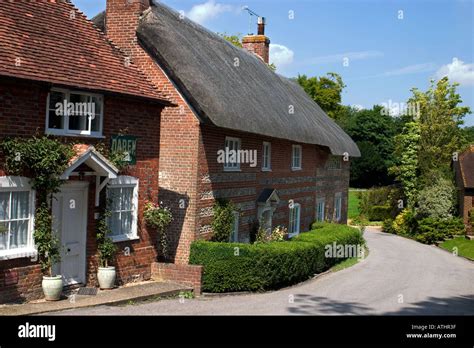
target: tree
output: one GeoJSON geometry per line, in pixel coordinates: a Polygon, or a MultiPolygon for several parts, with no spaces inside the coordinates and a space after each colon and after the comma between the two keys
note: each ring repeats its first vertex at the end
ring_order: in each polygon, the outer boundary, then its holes
{"type": "Polygon", "coordinates": [[[337,120],[339,116],[343,111],[343,108],[341,104],[341,98],[342,90],[346,87],[340,75],[331,72],[326,74],[326,76],[319,77],[311,77],[309,78],[305,75],[300,75],[295,79],[298,83],[306,92],[329,116],[335,120],[337,120]]]}
{"type": "Polygon", "coordinates": [[[372,109],[368,109],[358,110],[351,108],[343,114],[347,117],[342,117],[338,122],[352,138],[357,144],[361,152],[361,157],[353,159],[351,163],[351,186],[356,187],[365,187],[385,185],[393,183],[393,179],[389,173],[388,169],[394,165],[394,158],[393,154],[394,148],[393,139],[396,130],[394,118],[384,112],[382,106],[375,105],[372,109]]]}
{"type": "Polygon", "coordinates": [[[218,33],[220,36],[231,43],[235,46],[241,48],[243,48],[242,42],[242,38],[241,34],[227,35],[229,34],[223,33],[218,33]]]}
{"type": "Polygon", "coordinates": [[[418,182],[419,168],[418,155],[420,151],[421,133],[419,123],[414,120],[411,122],[407,122],[404,127],[402,133],[395,137],[395,154],[397,161],[396,165],[390,168],[390,172],[396,175],[402,186],[403,193],[406,198],[406,204],[408,208],[413,208],[416,203],[417,192],[419,187],[418,182]]]}
{"type": "Polygon", "coordinates": [[[462,128],[462,132],[467,143],[470,144],[474,144],[474,126],[469,126],[471,127],[466,127],[462,128]]]}
{"type": "Polygon", "coordinates": [[[456,91],[457,83],[450,84],[448,78],[445,77],[435,83],[433,79],[429,88],[426,92],[422,92],[415,88],[411,90],[413,94],[409,101],[410,105],[415,105],[419,113],[415,117],[419,119],[420,137],[420,146],[421,150],[418,155],[420,174],[424,183],[431,183],[436,179],[440,171],[446,173],[450,173],[450,164],[452,159],[453,153],[461,150],[466,144],[466,139],[463,131],[460,127],[463,123],[463,117],[470,112],[469,107],[459,106],[462,101],[460,95],[456,91]]]}

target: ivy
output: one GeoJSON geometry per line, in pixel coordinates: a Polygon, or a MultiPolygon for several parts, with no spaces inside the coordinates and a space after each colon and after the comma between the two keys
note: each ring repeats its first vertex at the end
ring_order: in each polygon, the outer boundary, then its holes
{"type": "Polygon", "coordinates": [[[169,250],[169,238],[166,232],[166,227],[172,222],[173,218],[171,211],[169,208],[162,205],[159,205],[152,202],[146,202],[144,212],[144,217],[146,224],[158,230],[162,252],[166,259],[170,259],[169,250]]]}
{"type": "Polygon", "coordinates": [[[38,193],[40,203],[46,202],[48,195],[58,192],[63,182],[59,177],[67,167],[70,159],[75,155],[71,145],[61,143],[57,140],[44,136],[43,137],[21,138],[9,138],[4,140],[0,145],[5,157],[6,171],[12,175],[23,175],[31,178],[32,186],[38,193]]]}
{"type": "Polygon", "coordinates": [[[74,152],[71,145],[63,144],[57,140],[45,136],[39,137],[35,136],[31,138],[8,138],[3,141],[0,146],[5,156],[5,161],[6,171],[11,175],[23,175],[31,178],[32,188],[37,191],[38,207],[35,211],[35,229],[33,235],[38,252],[39,260],[43,272],[52,275],[52,265],[60,261],[60,246],[58,238],[52,233],[52,217],[49,205],[51,197],[54,193],[58,192],[63,182],[59,177],[67,167],[70,160],[73,156],[74,152]]]}

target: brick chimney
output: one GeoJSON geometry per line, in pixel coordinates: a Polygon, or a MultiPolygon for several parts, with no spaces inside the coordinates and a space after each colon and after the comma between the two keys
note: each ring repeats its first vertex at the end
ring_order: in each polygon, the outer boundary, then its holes
{"type": "Polygon", "coordinates": [[[136,31],[141,14],[150,7],[150,0],[107,0],[106,11],[106,33],[109,38],[128,55],[132,57],[136,55],[137,42],[136,31]]]}
{"type": "Polygon", "coordinates": [[[265,63],[269,64],[269,51],[270,39],[265,36],[265,17],[258,17],[258,30],[257,35],[248,35],[243,37],[242,42],[243,47],[249,51],[259,56],[265,63]]]}

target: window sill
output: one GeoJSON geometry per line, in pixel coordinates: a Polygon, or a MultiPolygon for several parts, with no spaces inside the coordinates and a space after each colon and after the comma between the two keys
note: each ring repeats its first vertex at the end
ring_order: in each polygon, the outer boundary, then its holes
{"type": "Polygon", "coordinates": [[[38,254],[37,252],[38,251],[33,248],[23,248],[19,249],[14,249],[0,252],[0,260],[7,260],[21,258],[36,258],[38,254]]]}
{"type": "Polygon", "coordinates": [[[140,238],[137,236],[120,235],[118,236],[110,236],[110,237],[114,243],[129,241],[139,240],[140,238]]]}
{"type": "Polygon", "coordinates": [[[272,172],[272,169],[270,168],[262,168],[261,171],[264,172],[272,172]]]}
{"type": "Polygon", "coordinates": [[[300,171],[303,169],[300,167],[292,167],[291,170],[294,171],[300,171]]]}
{"type": "Polygon", "coordinates": [[[242,170],[240,168],[236,169],[224,168],[224,172],[241,172],[242,170]]]}
{"type": "Polygon", "coordinates": [[[96,134],[92,134],[88,135],[89,134],[72,133],[68,133],[54,130],[48,129],[45,132],[45,134],[50,135],[60,136],[71,137],[80,137],[89,138],[104,139],[107,138],[103,135],[96,134]]]}

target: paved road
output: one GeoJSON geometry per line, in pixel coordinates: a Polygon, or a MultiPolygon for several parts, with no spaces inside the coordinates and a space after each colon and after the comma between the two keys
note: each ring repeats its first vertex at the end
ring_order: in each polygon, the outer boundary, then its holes
{"type": "Polygon", "coordinates": [[[299,285],[270,293],[193,299],[187,299],[182,303],[177,299],[120,307],[104,306],[65,311],[57,314],[64,315],[210,315],[214,314],[227,315],[285,315],[289,314],[332,315],[344,314],[435,315],[474,314],[474,263],[431,246],[423,245],[414,241],[368,229],[365,234],[370,252],[368,257],[353,267],[337,272],[327,274],[299,285]]]}

